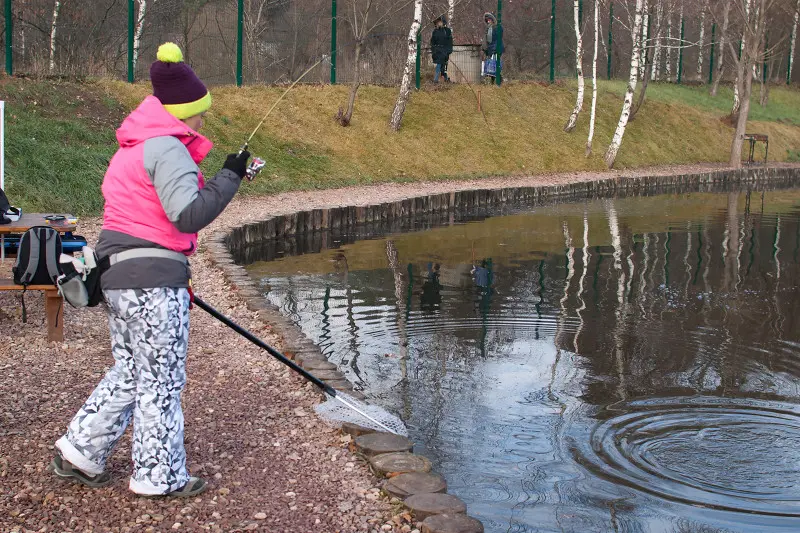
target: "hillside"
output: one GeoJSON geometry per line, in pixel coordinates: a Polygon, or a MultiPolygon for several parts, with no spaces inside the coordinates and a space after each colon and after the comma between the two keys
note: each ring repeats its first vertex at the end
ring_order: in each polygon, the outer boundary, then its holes
{"type": "MultiPolygon", "coordinates": [[[[354,184],[605,169],[601,158],[618,119],[624,84],[610,81],[601,86],[594,156],[584,157],[589,113],[584,113],[574,134],[561,131],[575,100],[571,86],[510,83],[501,88],[486,86],[480,87],[483,115],[478,111],[475,93],[467,86],[430,87],[413,95],[400,134],[391,133],[387,124],[397,90],[383,87],[362,87],[351,127],[342,129],[332,118],[346,99],[347,86],[299,86],[278,107],[251,144],[251,152],[267,159],[268,167],[255,183],[245,185],[245,194],[270,194],[287,190],[331,188],[354,184]]],[[[124,115],[150,91],[147,84],[130,85],[108,80],[77,82],[0,78],[0,97],[7,99],[7,192],[12,202],[30,210],[71,211],[79,215],[96,214],[103,208],[99,189],[106,164],[116,148],[114,132],[124,115]]],[[[618,168],[701,162],[727,161],[732,131],[723,119],[732,96],[725,88],[717,99],[710,98],[705,88],[653,85],[648,92],[648,102],[629,127],[617,163],[618,168]]],[[[202,168],[209,177],[220,167],[226,153],[237,148],[284,89],[272,87],[220,87],[212,90],[214,102],[203,132],[217,144],[202,168]]],[[[754,102],[749,131],[770,134],[770,160],[785,160],[800,149],[800,90],[774,88],[767,109],[754,102]]]]}

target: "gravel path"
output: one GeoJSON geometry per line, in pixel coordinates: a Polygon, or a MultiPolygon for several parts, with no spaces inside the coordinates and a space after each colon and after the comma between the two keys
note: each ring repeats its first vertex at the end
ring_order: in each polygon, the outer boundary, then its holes
{"type": "MultiPolygon", "coordinates": [[[[0,532],[54,531],[98,532],[213,531],[263,531],[273,533],[408,531],[413,529],[378,492],[378,481],[348,448],[347,439],[317,420],[312,410],[319,396],[301,379],[198,309],[192,315],[187,387],[184,396],[186,441],[191,473],[207,477],[211,486],[203,496],[186,501],[135,498],[126,488],[130,467],[130,431],[123,439],[108,466],[116,481],[109,487],[92,490],[57,480],[46,471],[55,441],[112,362],[104,310],[65,310],[66,343],[46,343],[42,293],[28,293],[29,324],[22,324],[17,292],[0,294],[0,532]]],[[[616,172],[565,174],[532,177],[386,185],[284,194],[262,198],[238,198],[201,238],[201,244],[213,231],[276,214],[326,206],[371,204],[414,196],[455,190],[567,183],[619,176],[692,173],[724,168],[715,164],[616,172]]],[[[193,262],[195,287],[208,302],[280,349],[280,341],[232,291],[202,249],[193,262]]],[[[100,219],[82,219],[79,232],[96,243],[100,219]]],[[[10,277],[10,260],[0,266],[0,277],[10,277]]]]}

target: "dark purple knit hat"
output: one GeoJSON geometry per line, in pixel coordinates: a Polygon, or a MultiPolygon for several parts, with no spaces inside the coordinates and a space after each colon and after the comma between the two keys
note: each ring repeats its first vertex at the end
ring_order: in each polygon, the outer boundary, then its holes
{"type": "Polygon", "coordinates": [[[196,75],[189,65],[183,62],[183,56],[179,47],[173,43],[165,43],[159,47],[156,61],[151,65],[150,75],[154,96],[159,99],[169,113],[181,120],[200,114],[208,110],[211,105],[211,97],[206,87],[196,75]]]}

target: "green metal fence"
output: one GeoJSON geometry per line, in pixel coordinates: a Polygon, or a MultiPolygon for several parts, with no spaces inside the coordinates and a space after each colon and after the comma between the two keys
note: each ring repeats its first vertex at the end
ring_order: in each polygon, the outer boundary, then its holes
{"type": "MultiPolygon", "coordinates": [[[[403,0],[374,0],[376,19],[383,12],[393,12],[365,40],[359,65],[354,64],[351,3],[326,0],[4,0],[0,25],[3,36],[2,59],[6,72],[38,76],[109,76],[131,81],[145,80],[159,44],[172,40],[182,47],[186,60],[208,84],[287,83],[322,57],[328,58],[305,79],[316,83],[348,83],[357,71],[363,83],[396,84],[401,77],[406,55],[408,29],[413,13],[413,3],[403,0]]],[[[457,0],[454,27],[455,43],[465,45],[480,43],[484,35],[483,10],[490,5],[503,25],[506,47],[498,82],[503,78],[555,80],[575,78],[575,48],[573,0],[474,1],[457,0]]],[[[728,51],[721,49],[719,31],[711,16],[701,19],[695,12],[701,3],[683,3],[687,11],[682,20],[676,11],[671,11],[672,39],[685,44],[672,51],[669,80],[663,74],[660,80],[680,83],[713,81],[714,67],[728,51]],[[699,46],[700,22],[705,19],[705,42],[699,46]],[[701,55],[704,61],[701,77],[694,76],[701,55]]],[[[633,0],[606,0],[601,3],[601,42],[599,62],[608,78],[627,78],[632,42],[629,31],[633,0]]],[[[791,27],[788,22],[771,31],[770,41],[777,42],[766,69],[777,79],[792,72],[789,47],[791,27]]],[[[584,71],[590,72],[595,1],[580,0],[580,17],[584,40],[584,71]]],[[[434,16],[447,12],[448,0],[426,0],[419,46],[421,56],[425,56],[434,16]]],[[[429,76],[430,60],[420,57],[420,84],[429,76]]],[[[657,57],[660,72],[668,71],[664,52],[657,57]]],[[[651,3],[650,36],[655,33],[654,11],[651,3]]]]}

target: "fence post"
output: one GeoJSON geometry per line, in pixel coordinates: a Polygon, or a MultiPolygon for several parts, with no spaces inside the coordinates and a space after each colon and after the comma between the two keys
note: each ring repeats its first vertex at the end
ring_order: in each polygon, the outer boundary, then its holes
{"type": "Polygon", "coordinates": [[[13,75],[13,25],[11,0],[5,0],[4,10],[5,24],[5,59],[6,57],[5,66],[6,72],[9,76],[13,75]]]}
{"type": "Polygon", "coordinates": [[[552,0],[551,17],[550,59],[550,83],[554,83],[555,79],[555,49],[556,27],[556,0],[552,0]]]}
{"type": "Polygon", "coordinates": [[[683,57],[684,45],[683,47],[685,32],[685,20],[682,16],[681,21],[680,43],[679,52],[679,64],[677,76],[677,83],[680,84],[682,83],[683,57]]]}
{"type": "Polygon", "coordinates": [[[134,0],[128,0],[128,75],[128,82],[133,83],[135,78],[133,57],[134,53],[134,27],[135,9],[134,0]]]}
{"type": "Polygon", "coordinates": [[[416,44],[417,47],[416,58],[415,81],[416,89],[419,90],[421,86],[421,31],[419,31],[417,35],[416,44]]]}
{"type": "Polygon", "coordinates": [[[716,22],[712,26],[711,48],[710,57],[709,84],[713,83],[714,64],[715,56],[715,50],[716,42],[715,38],[716,30],[716,22]]]}
{"type": "MultiPolygon", "coordinates": [[[[495,80],[497,86],[500,86],[502,82],[502,71],[501,58],[499,54],[498,59],[496,67],[496,76],[495,80]]],[[[502,22],[502,6],[503,8],[502,0],[498,0],[497,5],[497,20],[499,26],[502,22]]]]}
{"type": "Polygon", "coordinates": [[[336,69],[337,47],[337,0],[332,0],[331,13],[332,13],[331,20],[331,59],[330,82],[332,84],[336,84],[336,69]]]}
{"type": "Polygon", "coordinates": [[[236,75],[236,81],[237,87],[241,87],[243,82],[243,34],[244,12],[244,0],[238,0],[237,25],[237,52],[236,75]]]}
{"type": "Polygon", "coordinates": [[[614,5],[612,0],[610,6],[610,10],[609,29],[608,40],[607,63],[607,79],[611,81],[612,73],[612,62],[613,34],[612,27],[613,29],[614,13],[614,5]]]}

